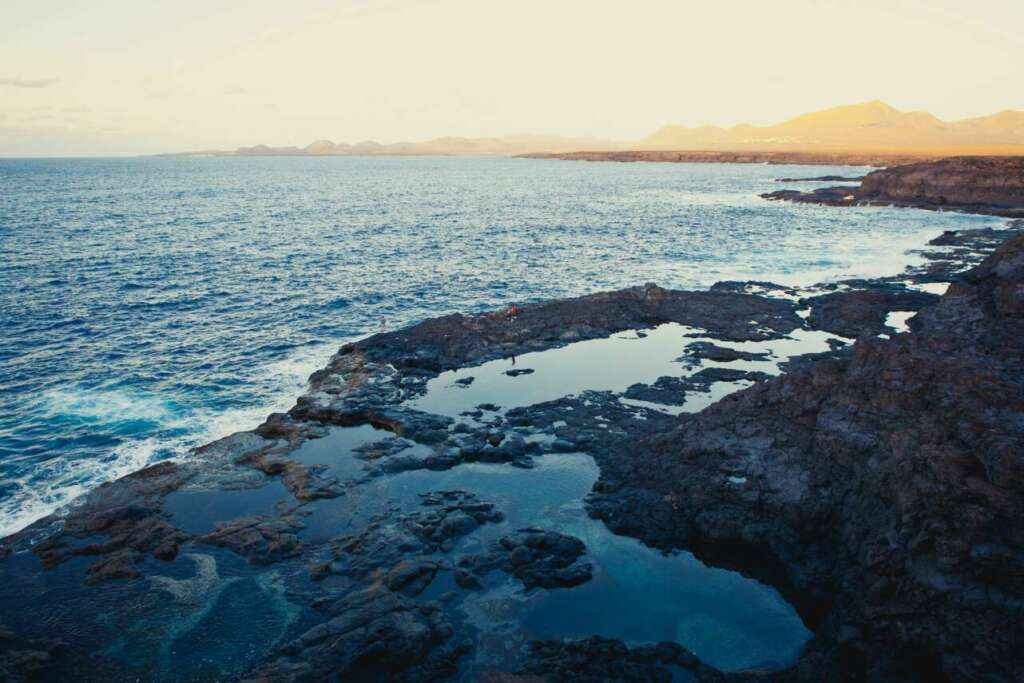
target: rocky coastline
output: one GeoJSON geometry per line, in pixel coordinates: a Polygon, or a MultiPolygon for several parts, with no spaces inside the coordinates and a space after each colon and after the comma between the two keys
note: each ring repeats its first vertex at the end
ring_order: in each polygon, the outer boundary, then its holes
{"type": "Polygon", "coordinates": [[[125,655],[131,644],[168,625],[155,616],[168,608],[187,625],[159,642],[178,642],[203,624],[200,607],[252,586],[251,602],[277,602],[284,625],[225,670],[204,662],[180,678],[259,680],[669,680],[680,671],[699,681],[942,680],[1014,681],[1024,667],[1021,648],[1024,605],[1024,538],[1015,523],[1024,511],[1022,404],[1024,386],[1024,225],[942,234],[924,254],[926,265],[886,278],[829,283],[803,292],[766,282],[721,282],[706,291],[668,291],[653,284],[527,306],[512,324],[500,313],[446,316],[346,345],[319,371],[291,410],[270,416],[262,425],[199,448],[190,458],[156,464],[94,490],[75,506],[0,541],[0,598],[13,609],[0,618],[0,680],[118,680],[148,676],[150,661],[125,655]],[[508,528],[509,510],[472,491],[437,487],[396,508],[361,492],[403,474],[439,475],[476,463],[496,463],[527,471],[565,452],[593,458],[600,470],[585,511],[614,532],[665,550],[688,549],[709,565],[729,568],[774,587],[791,603],[814,634],[795,663],[723,673],[674,642],[635,648],[610,638],[536,639],[505,661],[480,659],[486,634],[460,616],[460,604],[496,581],[522,591],[561,591],[593,581],[592,549],[570,533],[544,527],[543,518],[508,528]],[[588,391],[508,408],[482,404],[455,417],[418,407],[441,374],[636,330],[642,336],[664,324],[702,330],[700,340],[679,343],[680,363],[716,363],[687,378],[666,376],[616,391],[588,391]],[[836,336],[823,351],[788,356],[778,377],[742,368],[772,354],[735,345],[784,341],[802,332],[836,336]],[[339,471],[302,455],[351,428],[373,431],[373,437],[355,448],[358,469],[339,471]],[[685,405],[717,383],[750,385],[699,411],[677,414],[648,405],[685,405]],[[127,600],[142,603],[143,612],[122,623],[113,615],[127,600]],[[893,313],[911,314],[908,334],[893,326],[893,313]],[[79,614],[93,614],[102,629],[75,622],[79,614]],[[952,282],[942,296],[926,289],[952,282]]]}
{"type": "Polygon", "coordinates": [[[810,191],[782,190],[761,194],[764,199],[817,204],[840,207],[870,205],[903,207],[942,211],[955,211],[1009,217],[1024,217],[1024,157],[952,157],[935,161],[914,163],[873,171],[862,178],[859,187],[842,186],[821,188],[810,191]]]}
{"type": "Polygon", "coordinates": [[[521,158],[584,161],[698,163],[751,163],[775,165],[841,165],[885,167],[940,159],[943,155],[923,153],[832,151],[685,150],[608,150],[604,151],[585,151],[554,153],[533,153],[517,155],[521,158]]]}

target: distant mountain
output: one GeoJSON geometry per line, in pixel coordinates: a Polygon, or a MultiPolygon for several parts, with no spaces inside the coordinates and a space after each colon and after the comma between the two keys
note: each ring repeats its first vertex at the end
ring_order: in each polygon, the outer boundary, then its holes
{"type": "Polygon", "coordinates": [[[759,127],[743,124],[728,128],[705,126],[693,128],[675,125],[666,126],[641,141],[636,149],[667,150],[719,149],[854,150],[910,150],[914,149],[979,151],[1012,148],[1024,151],[1024,111],[1004,111],[990,116],[947,122],[925,112],[902,112],[878,100],[861,104],[842,106],[802,115],[773,126],[759,127]]]}
{"type": "Polygon", "coordinates": [[[338,143],[328,140],[317,140],[304,147],[273,147],[261,144],[247,147],[241,147],[233,151],[217,150],[168,154],[159,156],[354,156],[359,155],[382,156],[417,155],[514,155],[539,152],[563,152],[581,149],[620,149],[620,144],[594,138],[566,138],[554,136],[519,134],[486,138],[442,137],[420,142],[401,142],[385,144],[374,141],[365,141],[354,144],[338,143]]]}
{"type": "Polygon", "coordinates": [[[304,147],[255,145],[230,151],[211,150],[164,156],[347,156],[362,155],[385,156],[412,155],[533,155],[603,152],[621,154],[630,151],[757,151],[769,153],[788,152],[873,152],[884,151],[914,155],[997,154],[1024,154],[1024,111],[1004,111],[990,116],[947,122],[925,112],[902,112],[878,100],[861,104],[842,106],[802,115],[772,126],[760,127],[744,124],[728,128],[714,126],[688,127],[676,125],[666,126],[638,142],[624,143],[598,139],[523,134],[481,138],[441,137],[426,141],[383,144],[372,140],[351,144],[319,139],[304,147]]]}

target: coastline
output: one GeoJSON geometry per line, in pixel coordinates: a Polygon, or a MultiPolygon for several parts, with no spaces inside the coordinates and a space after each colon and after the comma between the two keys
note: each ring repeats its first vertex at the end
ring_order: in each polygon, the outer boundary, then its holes
{"type": "MultiPolygon", "coordinates": [[[[808,191],[782,190],[761,194],[762,198],[772,201],[786,201],[839,207],[862,206],[887,206],[990,215],[1011,218],[1024,218],[1024,157],[952,157],[933,162],[916,163],[871,172],[858,180],[859,186],[824,187],[808,191]]],[[[825,181],[835,180],[831,178],[820,178],[825,181]]]]}
{"type": "Polygon", "coordinates": [[[883,152],[810,151],[716,150],[613,150],[609,151],[583,151],[564,153],[538,153],[517,155],[518,158],[545,159],[575,161],[607,161],[627,163],[636,162],[686,163],[741,163],[779,165],[802,165],[869,166],[882,167],[937,160],[949,155],[941,153],[883,152]]]}
{"type": "MultiPolygon", "coordinates": [[[[843,336],[892,334],[888,314],[930,306],[936,297],[906,286],[908,281],[921,286],[953,279],[953,272],[989,253],[1006,234],[982,229],[932,243],[959,245],[952,254],[931,253],[929,266],[909,275],[826,285],[811,297],[771,283],[720,283],[707,291],[675,292],[652,285],[529,306],[512,327],[496,315],[449,316],[345,345],[310,381],[310,389],[288,413],[273,415],[254,431],[242,432],[197,449],[195,461],[157,464],[99,488],[64,516],[55,514],[4,540],[0,552],[9,562],[29,551],[51,570],[80,566],[87,592],[141,576],[199,546],[223,547],[260,567],[301,560],[316,549],[300,538],[306,507],[319,501],[339,501],[353,494],[353,482],[339,482],[318,466],[295,461],[294,452],[327,436],[330,428],[372,425],[426,449],[415,456],[384,452],[373,462],[371,477],[384,477],[404,471],[446,471],[468,462],[502,462],[529,469],[543,454],[582,450],[596,460],[602,472],[587,509],[615,531],[664,547],[698,547],[690,537],[682,544],[677,532],[662,533],[672,514],[651,505],[644,488],[623,487],[628,450],[675,425],[673,416],[639,405],[623,404],[614,393],[592,393],[476,418],[476,426],[455,429],[461,421],[408,407],[408,399],[425,394],[428,383],[442,373],[514,355],[572,348],[572,344],[673,322],[701,329],[712,341],[696,353],[722,358],[721,344],[779,340],[804,327],[843,336]],[[169,522],[164,500],[188,490],[256,491],[278,480],[293,500],[275,515],[252,517],[243,505],[206,535],[185,531],[169,522]],[[536,442],[513,438],[516,425],[552,435],[536,442]],[[594,429],[599,416],[616,424],[616,439],[594,429]],[[796,312],[808,308],[807,320],[796,312]]],[[[421,660],[402,674],[429,679],[419,667],[444,660],[453,672],[466,651],[451,648],[441,609],[420,601],[402,585],[386,592],[391,608],[429,626],[421,660]]],[[[642,660],[653,667],[676,662],[708,681],[722,676],[680,648],[667,646],[657,655],[601,640],[586,642],[594,667],[613,657],[642,660]]],[[[718,550],[702,550],[711,565],[731,566],[779,588],[812,627],[820,627],[820,608],[776,574],[718,550]]],[[[296,678],[316,675],[323,663],[338,668],[345,651],[323,651],[323,643],[312,642],[281,659],[262,662],[272,677],[299,666],[296,678]]],[[[580,654],[580,640],[568,644],[536,643],[523,666],[526,673],[540,661],[551,671],[580,654]]],[[[539,572],[537,581],[569,586],[582,578],[577,554],[564,566],[539,572]]],[[[834,645],[814,640],[792,675],[835,655],[834,645]]],[[[339,603],[340,614],[355,611],[374,622],[383,603],[363,595],[361,604],[339,603]]],[[[823,357],[845,358],[850,344],[838,344],[828,352],[787,360],[793,372],[823,357]]],[[[659,400],[667,390],[654,384],[637,387],[632,395],[659,400]]],[[[420,560],[416,577],[456,571],[458,565],[425,567],[420,560]]],[[[735,382],[773,382],[742,372],[726,377],[735,382]]],[[[340,571],[329,562],[312,575],[329,577],[340,571]]],[[[381,642],[345,643],[344,650],[381,646],[381,642]]],[[[478,502],[462,501],[456,510],[478,510],[478,502]]],[[[45,646],[26,634],[25,648],[45,646]]],[[[408,647],[407,638],[391,645],[408,647]]],[[[377,560],[374,571],[388,569],[377,560]]],[[[50,664],[61,667],[59,654],[50,664]]]]}

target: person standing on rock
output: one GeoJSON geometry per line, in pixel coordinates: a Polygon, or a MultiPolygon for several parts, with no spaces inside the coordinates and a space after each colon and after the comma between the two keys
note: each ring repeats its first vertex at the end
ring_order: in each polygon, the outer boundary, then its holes
{"type": "Polygon", "coordinates": [[[514,302],[509,308],[506,315],[507,322],[512,323],[517,316],[518,310],[514,302]]]}

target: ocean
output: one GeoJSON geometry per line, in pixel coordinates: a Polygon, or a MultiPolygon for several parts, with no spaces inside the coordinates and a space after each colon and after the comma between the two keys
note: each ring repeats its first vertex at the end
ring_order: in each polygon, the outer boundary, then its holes
{"type": "Polygon", "coordinates": [[[702,288],[722,279],[760,279],[801,286],[823,280],[894,274],[916,258],[908,253],[944,230],[1003,224],[989,217],[884,208],[840,209],[763,201],[757,193],[783,188],[774,178],[858,173],[868,169],[721,164],[597,163],[498,158],[298,157],[292,158],[0,159],[0,536],[16,531],[101,483],[159,460],[187,456],[189,448],[259,423],[270,411],[288,409],[311,373],[343,343],[375,331],[457,311],[470,312],[652,282],[671,288],[702,288]]]}

